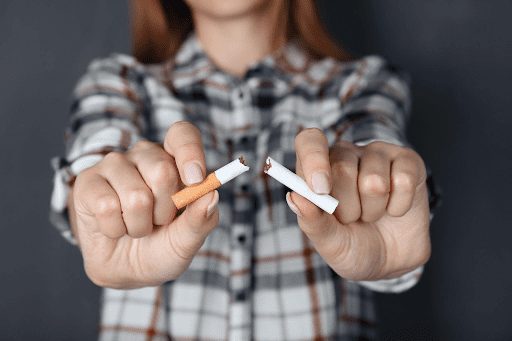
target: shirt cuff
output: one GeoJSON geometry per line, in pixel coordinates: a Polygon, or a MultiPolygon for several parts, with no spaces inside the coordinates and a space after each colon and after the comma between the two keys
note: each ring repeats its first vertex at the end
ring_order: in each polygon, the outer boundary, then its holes
{"type": "Polygon", "coordinates": [[[400,146],[408,146],[408,145],[398,138],[394,137],[386,136],[388,137],[378,138],[374,138],[362,140],[354,142],[355,146],[363,147],[373,142],[383,142],[392,144],[400,146]]]}
{"type": "Polygon", "coordinates": [[[423,266],[422,266],[397,278],[392,279],[388,279],[373,281],[362,281],[356,282],[360,285],[369,289],[373,291],[387,293],[400,293],[405,291],[411,288],[416,285],[420,278],[423,272],[423,266]]]}

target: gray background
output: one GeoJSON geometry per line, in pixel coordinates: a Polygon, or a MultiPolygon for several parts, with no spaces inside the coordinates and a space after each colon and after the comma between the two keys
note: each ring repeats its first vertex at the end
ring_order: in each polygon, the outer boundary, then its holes
{"type": "MultiPolygon", "coordinates": [[[[511,31],[512,1],[452,0],[361,0],[329,2],[324,0],[320,3],[328,28],[354,54],[378,53],[407,69],[413,80],[414,114],[409,131],[410,138],[432,169],[444,193],[443,205],[438,211],[432,227],[433,255],[423,279],[417,287],[402,295],[378,295],[382,339],[503,340],[512,338],[512,290],[511,205],[512,141],[510,135],[512,99],[510,88],[512,50],[511,31]]],[[[63,151],[62,140],[72,87],[91,59],[115,51],[129,52],[129,29],[126,2],[93,0],[59,0],[51,1],[1,0],[0,6],[0,189],[1,238],[0,243],[0,339],[90,340],[95,338],[100,290],[92,285],[84,275],[78,251],[63,241],[48,223],[47,210],[51,187],[50,157],[63,151]]]]}

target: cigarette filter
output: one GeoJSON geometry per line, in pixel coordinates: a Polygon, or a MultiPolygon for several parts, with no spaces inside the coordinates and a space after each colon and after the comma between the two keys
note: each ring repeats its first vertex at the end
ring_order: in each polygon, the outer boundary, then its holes
{"type": "Polygon", "coordinates": [[[176,207],[180,209],[184,207],[208,193],[218,188],[222,185],[250,169],[246,166],[244,158],[241,157],[236,159],[215,171],[209,174],[203,182],[189,186],[174,194],[171,198],[176,207]]]}
{"type": "Polygon", "coordinates": [[[334,212],[339,203],[339,201],[333,197],[327,194],[317,194],[311,190],[303,179],[273,159],[268,156],[264,168],[264,172],[272,177],[282,184],[304,197],[323,210],[330,214],[334,212]]]}

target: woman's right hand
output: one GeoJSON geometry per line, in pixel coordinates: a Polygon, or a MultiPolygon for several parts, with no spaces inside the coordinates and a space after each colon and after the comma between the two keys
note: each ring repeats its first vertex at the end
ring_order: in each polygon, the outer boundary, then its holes
{"type": "Polygon", "coordinates": [[[125,289],[147,286],[155,286],[176,278],[186,269],[209,233],[218,224],[218,195],[217,191],[208,194],[191,204],[179,216],[170,196],[178,191],[183,184],[188,185],[202,181],[206,173],[204,153],[199,130],[190,123],[182,121],[174,124],[168,130],[163,148],[159,145],[144,141],[138,143],[126,153],[110,153],[98,164],[82,172],[75,181],[69,201],[70,220],[82,252],[86,273],[93,282],[99,286],[125,289]]]}

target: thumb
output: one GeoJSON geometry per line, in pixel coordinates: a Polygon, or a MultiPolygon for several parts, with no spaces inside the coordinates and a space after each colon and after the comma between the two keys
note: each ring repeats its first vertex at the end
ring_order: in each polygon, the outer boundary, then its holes
{"type": "Polygon", "coordinates": [[[185,259],[191,259],[197,252],[210,232],[218,223],[219,218],[218,207],[219,195],[217,190],[209,193],[192,203],[188,205],[184,212],[168,227],[169,239],[170,246],[179,257],[185,259]]]}
{"type": "Polygon", "coordinates": [[[206,195],[186,207],[182,214],[173,221],[170,225],[159,228],[150,235],[138,240],[137,251],[137,261],[135,262],[142,275],[146,285],[158,285],[166,281],[175,279],[181,275],[189,265],[193,257],[200,248],[209,232],[217,225],[219,216],[217,206],[219,197],[217,190],[206,195]]]}

